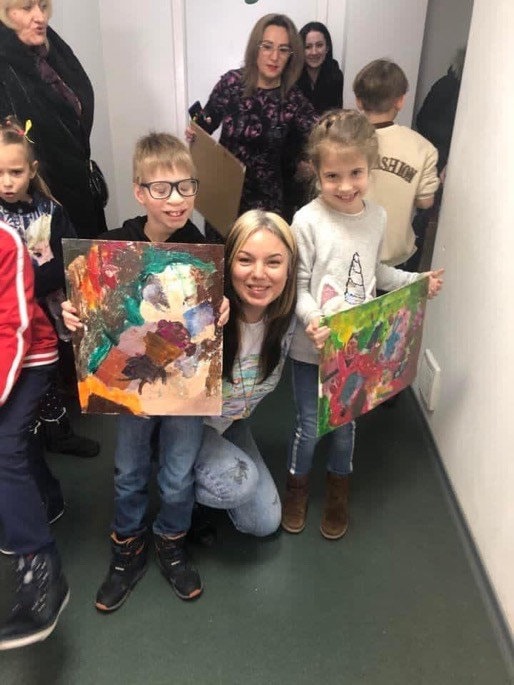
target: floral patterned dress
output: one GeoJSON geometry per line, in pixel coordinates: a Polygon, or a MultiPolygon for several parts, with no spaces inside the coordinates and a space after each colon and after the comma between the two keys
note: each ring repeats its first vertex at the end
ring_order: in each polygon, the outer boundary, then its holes
{"type": "Polygon", "coordinates": [[[203,119],[197,123],[210,133],[222,125],[220,143],[246,165],[246,172],[239,212],[259,208],[284,214],[283,184],[283,156],[286,138],[293,131],[306,139],[317,117],[312,105],[295,85],[282,100],[280,88],[270,89],[257,88],[252,96],[243,96],[242,69],[230,71],[223,75],[213,90],[203,111],[203,119]],[[205,116],[212,118],[210,125],[204,121],[205,116]]]}

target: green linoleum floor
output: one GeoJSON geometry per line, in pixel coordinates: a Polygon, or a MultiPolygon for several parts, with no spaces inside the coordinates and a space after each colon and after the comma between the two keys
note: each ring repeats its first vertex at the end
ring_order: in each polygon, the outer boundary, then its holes
{"type": "MultiPolygon", "coordinates": [[[[66,514],[54,527],[73,594],[55,633],[45,642],[22,650],[0,653],[0,685],[262,685],[503,685],[512,682],[491,622],[462,545],[421,419],[410,393],[403,393],[392,409],[379,408],[359,421],[351,498],[351,524],[347,536],[337,543],[324,540],[318,531],[323,487],[323,443],[313,472],[311,501],[306,531],[295,537],[282,532],[267,540],[250,539],[234,531],[223,511],[212,514],[218,526],[218,544],[212,548],[191,548],[204,582],[205,593],[197,602],[185,603],[177,599],[152,560],[147,573],[119,612],[107,616],[98,614],[93,607],[94,595],[108,567],[108,532],[112,503],[112,455],[115,419],[111,417],[82,417],[80,430],[103,441],[102,455],[90,461],[53,454],[50,460],[63,485],[68,504],[66,514]]],[[[256,438],[280,486],[284,483],[285,449],[293,415],[287,378],[275,395],[268,398],[255,417],[256,438]]],[[[0,609],[6,610],[9,592],[9,566],[5,557],[0,559],[0,609]]]]}

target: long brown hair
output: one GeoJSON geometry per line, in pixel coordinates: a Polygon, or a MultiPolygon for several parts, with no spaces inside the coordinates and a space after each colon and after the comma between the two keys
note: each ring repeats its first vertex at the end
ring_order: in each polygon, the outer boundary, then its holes
{"type": "Polygon", "coordinates": [[[252,96],[257,87],[258,76],[257,59],[259,48],[265,29],[270,25],[282,27],[288,32],[289,42],[292,52],[281,75],[281,95],[283,99],[297,81],[302,71],[304,60],[304,52],[303,43],[292,20],[287,15],[270,13],[264,16],[257,21],[250,34],[245,52],[243,72],[244,92],[245,97],[252,96]]]}
{"type": "MultiPolygon", "coordinates": [[[[17,144],[23,147],[28,162],[31,166],[37,161],[34,149],[34,145],[29,138],[30,130],[26,132],[24,127],[12,114],[0,120],[0,144],[9,145],[17,144]]],[[[28,190],[29,194],[36,191],[57,203],[48,186],[37,170],[35,174],[30,181],[28,190]]]]}
{"type": "Polygon", "coordinates": [[[231,271],[236,255],[251,236],[258,231],[267,230],[281,240],[288,252],[288,277],[283,292],[266,308],[264,341],[259,356],[259,366],[260,382],[264,381],[273,371],[280,361],[282,340],[288,328],[295,310],[297,285],[298,254],[296,241],[288,224],[278,214],[257,209],[247,211],[237,219],[226,240],[225,249],[225,272],[226,294],[230,302],[231,311],[229,320],[224,329],[223,376],[233,383],[233,367],[240,345],[240,328],[239,323],[242,319],[242,304],[232,285],[231,271]]]}

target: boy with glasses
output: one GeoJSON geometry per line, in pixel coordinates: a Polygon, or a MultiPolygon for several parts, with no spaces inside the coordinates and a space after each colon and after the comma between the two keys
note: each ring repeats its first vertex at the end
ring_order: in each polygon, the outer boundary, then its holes
{"type": "MultiPolygon", "coordinates": [[[[194,498],[194,479],[193,466],[202,441],[203,433],[203,417],[169,416],[140,417],[121,413],[118,418],[118,431],[114,470],[115,510],[111,536],[112,558],[108,573],[97,594],[95,605],[100,612],[111,612],[119,608],[146,570],[148,547],[148,535],[146,517],[148,506],[148,486],[151,474],[152,434],[158,430],[159,464],[157,474],[160,497],[160,509],[153,523],[153,535],[159,566],[177,595],[184,600],[194,599],[202,593],[202,583],[198,573],[189,563],[184,539],[190,527],[194,498]]],[[[190,220],[198,187],[193,161],[187,148],[176,137],[163,133],[151,133],[137,141],[133,163],[134,198],[146,209],[147,214],[125,221],[122,227],[103,234],[100,239],[114,240],[189,243],[205,243],[205,237],[190,220]]]]}

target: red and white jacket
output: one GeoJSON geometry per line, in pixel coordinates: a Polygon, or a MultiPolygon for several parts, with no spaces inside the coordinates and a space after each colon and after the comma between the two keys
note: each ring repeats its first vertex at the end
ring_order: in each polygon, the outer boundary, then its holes
{"type": "Polygon", "coordinates": [[[0,407],[6,402],[22,368],[46,365],[54,363],[58,360],[57,339],[54,329],[34,297],[34,271],[29,254],[21,238],[15,230],[3,222],[0,222],[0,407]]]}

